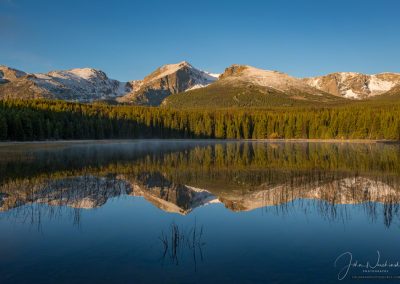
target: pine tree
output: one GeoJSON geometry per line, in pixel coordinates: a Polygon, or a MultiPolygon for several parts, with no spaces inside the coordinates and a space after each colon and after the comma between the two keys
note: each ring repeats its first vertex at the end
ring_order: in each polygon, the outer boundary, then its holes
{"type": "Polygon", "coordinates": [[[8,135],[8,127],[6,118],[0,113],[0,140],[5,140],[9,138],[8,135]]]}

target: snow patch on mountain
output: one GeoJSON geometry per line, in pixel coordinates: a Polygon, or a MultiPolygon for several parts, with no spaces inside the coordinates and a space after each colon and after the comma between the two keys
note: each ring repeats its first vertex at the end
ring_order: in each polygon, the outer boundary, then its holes
{"type": "Polygon", "coordinates": [[[346,98],[350,98],[357,99],[359,96],[359,94],[353,92],[353,90],[349,89],[350,90],[346,90],[343,96],[346,98]]]}
{"type": "Polygon", "coordinates": [[[193,209],[197,207],[205,206],[211,204],[217,203],[221,203],[219,199],[209,191],[204,189],[194,187],[186,185],[184,186],[195,193],[192,198],[192,201],[191,201],[193,209]]]}
{"type": "Polygon", "coordinates": [[[67,71],[63,72],[63,73],[68,74],[72,74],[83,79],[89,80],[91,78],[98,77],[107,78],[106,74],[103,72],[95,69],[89,68],[77,68],[67,71]]]}
{"type": "Polygon", "coordinates": [[[376,75],[372,75],[369,82],[368,86],[369,90],[373,93],[384,92],[388,91],[393,88],[396,84],[395,82],[391,81],[387,81],[379,79],[376,75]]]}
{"type": "Polygon", "coordinates": [[[321,87],[320,84],[320,79],[318,78],[310,78],[305,82],[312,87],[319,89],[321,87]]]}

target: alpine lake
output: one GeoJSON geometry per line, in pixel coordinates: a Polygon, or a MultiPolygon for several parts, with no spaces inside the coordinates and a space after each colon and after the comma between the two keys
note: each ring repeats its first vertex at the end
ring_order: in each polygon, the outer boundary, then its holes
{"type": "Polygon", "coordinates": [[[293,283],[381,283],[385,280],[400,280],[400,145],[387,143],[365,143],[201,140],[111,140],[101,141],[22,143],[4,143],[0,145],[0,283],[293,283]]]}

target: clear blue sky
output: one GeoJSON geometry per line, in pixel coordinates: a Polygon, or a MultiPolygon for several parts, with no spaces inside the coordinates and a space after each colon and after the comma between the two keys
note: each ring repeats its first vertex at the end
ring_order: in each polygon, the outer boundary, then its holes
{"type": "Polygon", "coordinates": [[[214,72],[222,72],[224,68],[234,63],[251,65],[266,69],[279,70],[299,77],[316,75],[339,71],[351,71],[373,73],[386,71],[400,72],[400,0],[312,0],[236,1],[200,0],[196,1],[158,0],[135,1],[43,0],[0,0],[0,63],[31,72],[46,72],[52,70],[80,67],[92,67],[104,70],[112,78],[123,80],[139,79],[161,65],[187,60],[197,67],[214,72]]]}

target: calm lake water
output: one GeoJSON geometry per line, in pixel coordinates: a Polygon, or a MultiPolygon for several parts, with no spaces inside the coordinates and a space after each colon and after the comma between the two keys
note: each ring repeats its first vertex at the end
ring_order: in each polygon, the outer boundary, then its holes
{"type": "Polygon", "coordinates": [[[359,282],[377,283],[400,276],[400,211],[400,146],[391,144],[279,143],[266,142],[176,141],[139,140],[90,143],[43,143],[0,146],[0,283],[346,283],[359,282]]]}

